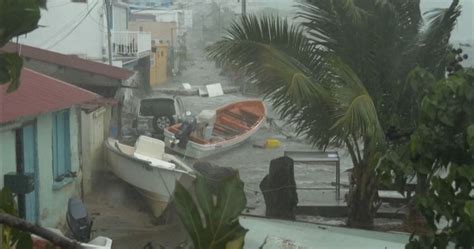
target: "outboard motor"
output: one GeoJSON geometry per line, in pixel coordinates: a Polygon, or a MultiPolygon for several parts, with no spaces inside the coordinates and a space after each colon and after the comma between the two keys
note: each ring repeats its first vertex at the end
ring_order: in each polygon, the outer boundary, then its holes
{"type": "Polygon", "coordinates": [[[197,125],[196,118],[189,113],[187,113],[187,115],[185,119],[182,123],[178,132],[176,132],[174,140],[171,145],[174,146],[177,144],[179,148],[185,149],[187,144],[189,140],[189,137],[194,130],[196,129],[197,125]]]}
{"type": "Polygon", "coordinates": [[[89,242],[91,234],[92,223],[93,223],[83,203],[80,199],[74,198],[70,198],[68,202],[68,208],[66,220],[71,233],[72,233],[72,237],[76,240],[80,242],[89,242]]]}

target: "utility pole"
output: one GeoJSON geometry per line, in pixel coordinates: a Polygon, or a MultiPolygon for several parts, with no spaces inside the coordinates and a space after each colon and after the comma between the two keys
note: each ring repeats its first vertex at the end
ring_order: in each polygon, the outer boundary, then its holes
{"type": "Polygon", "coordinates": [[[242,6],[242,16],[246,16],[246,0],[241,0],[242,6]]]}
{"type": "Polygon", "coordinates": [[[106,12],[107,30],[108,50],[108,59],[109,65],[112,65],[112,55],[111,36],[111,20],[112,16],[111,15],[112,9],[111,0],[105,0],[106,8],[106,12]]]}

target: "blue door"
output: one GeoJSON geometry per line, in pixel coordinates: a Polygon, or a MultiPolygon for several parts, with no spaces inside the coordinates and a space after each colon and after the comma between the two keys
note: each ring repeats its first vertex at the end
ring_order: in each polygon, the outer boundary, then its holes
{"type": "Polygon", "coordinates": [[[38,221],[38,192],[39,188],[38,183],[38,175],[37,170],[38,166],[37,159],[36,124],[30,124],[22,128],[22,134],[23,156],[23,169],[25,173],[33,173],[35,180],[35,190],[25,196],[25,219],[30,222],[35,223],[38,221]]]}

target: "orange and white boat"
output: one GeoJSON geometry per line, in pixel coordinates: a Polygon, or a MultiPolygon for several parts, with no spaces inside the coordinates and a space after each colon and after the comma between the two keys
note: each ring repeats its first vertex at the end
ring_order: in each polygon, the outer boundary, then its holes
{"type": "Polygon", "coordinates": [[[257,132],[264,123],[267,112],[265,105],[261,100],[244,100],[223,106],[215,110],[203,110],[196,118],[196,126],[186,139],[188,143],[176,145],[177,138],[183,131],[182,123],[171,126],[165,129],[164,134],[166,147],[178,153],[189,157],[198,159],[202,158],[231,149],[241,144],[251,136],[257,132]]]}

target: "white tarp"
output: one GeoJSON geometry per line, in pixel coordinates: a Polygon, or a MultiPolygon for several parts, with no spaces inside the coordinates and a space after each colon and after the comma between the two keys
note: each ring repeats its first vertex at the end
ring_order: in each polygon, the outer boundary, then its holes
{"type": "Polygon", "coordinates": [[[206,85],[206,87],[209,97],[213,97],[225,95],[224,94],[222,87],[220,83],[214,83],[216,84],[212,84],[206,85]]]}

